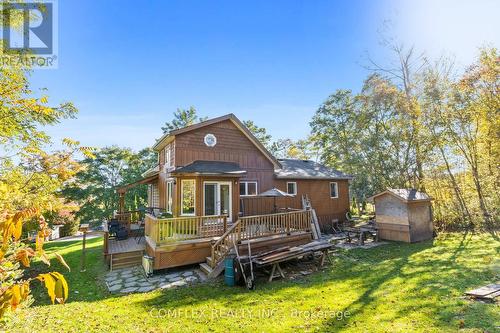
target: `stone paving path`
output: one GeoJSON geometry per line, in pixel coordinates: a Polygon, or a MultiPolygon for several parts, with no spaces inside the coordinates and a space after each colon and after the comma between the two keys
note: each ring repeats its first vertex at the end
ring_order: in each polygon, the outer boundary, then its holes
{"type": "Polygon", "coordinates": [[[207,280],[206,275],[198,269],[192,268],[167,272],[154,274],[152,277],[146,278],[142,267],[138,266],[137,267],[133,267],[114,270],[106,274],[105,280],[108,290],[113,293],[135,293],[148,292],[157,289],[167,289],[186,286],[191,284],[203,282],[207,280]]]}

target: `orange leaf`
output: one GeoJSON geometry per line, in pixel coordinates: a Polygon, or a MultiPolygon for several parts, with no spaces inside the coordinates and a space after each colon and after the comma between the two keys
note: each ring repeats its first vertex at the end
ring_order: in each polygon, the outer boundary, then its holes
{"type": "Polygon", "coordinates": [[[44,235],[43,233],[39,231],[37,234],[36,239],[36,251],[40,253],[43,252],[44,235]]]}
{"type": "Polygon", "coordinates": [[[23,222],[22,219],[17,219],[19,220],[15,221],[15,225],[13,227],[13,235],[16,241],[21,237],[22,233],[23,222]]]}
{"type": "Polygon", "coordinates": [[[70,267],[68,265],[62,256],[58,253],[54,253],[55,256],[60,263],[68,269],[68,271],[71,271],[70,267]]]}
{"type": "Polygon", "coordinates": [[[53,276],[56,281],[55,286],[55,290],[56,300],[60,303],[62,304],[67,300],[69,291],[68,285],[63,275],[57,272],[52,272],[51,275],[53,276]]]}
{"type": "Polygon", "coordinates": [[[15,310],[20,303],[21,303],[22,298],[21,291],[21,287],[18,285],[16,284],[11,287],[12,296],[10,300],[10,302],[12,310],[15,310]]]}
{"type": "Polygon", "coordinates": [[[39,258],[47,265],[50,266],[50,261],[46,253],[42,250],[43,251],[39,254],[39,258]]]}
{"type": "Polygon", "coordinates": [[[21,262],[25,267],[30,267],[30,257],[33,257],[35,254],[33,249],[29,248],[22,248],[24,249],[20,249],[16,254],[16,260],[21,262]]]}
{"type": "Polygon", "coordinates": [[[37,276],[37,279],[44,283],[45,286],[47,290],[49,296],[51,300],[52,304],[54,304],[56,296],[55,291],[55,282],[56,282],[52,275],[49,273],[44,273],[46,274],[41,274],[37,276]]]}

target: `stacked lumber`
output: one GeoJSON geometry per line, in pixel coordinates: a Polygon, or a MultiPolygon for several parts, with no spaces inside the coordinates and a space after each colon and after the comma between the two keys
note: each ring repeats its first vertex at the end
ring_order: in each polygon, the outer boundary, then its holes
{"type": "Polygon", "coordinates": [[[314,241],[304,245],[292,247],[285,246],[271,251],[264,252],[252,257],[252,261],[258,265],[268,265],[273,263],[285,261],[301,257],[305,255],[320,251],[324,251],[330,249],[334,245],[326,241],[314,241]]]}
{"type": "Polygon", "coordinates": [[[467,295],[475,298],[488,300],[493,301],[496,297],[500,296],[500,284],[491,284],[486,286],[466,292],[465,294],[467,295]]]}

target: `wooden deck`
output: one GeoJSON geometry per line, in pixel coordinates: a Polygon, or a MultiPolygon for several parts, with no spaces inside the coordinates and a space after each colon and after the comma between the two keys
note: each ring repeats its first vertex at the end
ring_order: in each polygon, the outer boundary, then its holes
{"type": "Polygon", "coordinates": [[[130,237],[125,240],[121,240],[109,239],[107,242],[107,253],[105,253],[106,260],[109,264],[111,270],[118,268],[120,268],[141,265],[142,261],[142,257],[146,246],[146,242],[144,237],[139,240],[134,237],[130,237]]]}
{"type": "Polygon", "coordinates": [[[107,254],[116,254],[132,252],[139,251],[145,251],[145,240],[143,236],[138,243],[135,237],[131,237],[125,240],[120,240],[110,239],[108,243],[109,249],[107,254]]]}
{"type": "Polygon", "coordinates": [[[108,260],[111,269],[115,268],[141,264],[144,252],[153,258],[153,266],[156,270],[198,263],[209,273],[216,274],[223,266],[223,259],[232,251],[234,246],[238,246],[241,253],[246,253],[249,243],[254,252],[265,251],[284,246],[295,246],[307,243],[315,238],[311,230],[313,216],[310,210],[288,212],[254,216],[241,217],[233,223],[227,223],[226,216],[205,216],[158,219],[150,215],[146,215],[145,222],[145,235],[138,244],[136,237],[131,237],[121,241],[105,239],[105,255],[108,260]]]}

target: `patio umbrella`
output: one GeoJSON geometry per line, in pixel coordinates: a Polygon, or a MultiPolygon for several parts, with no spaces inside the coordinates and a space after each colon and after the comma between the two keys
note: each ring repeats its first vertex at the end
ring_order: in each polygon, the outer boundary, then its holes
{"type": "Polygon", "coordinates": [[[275,213],[277,211],[276,200],[277,197],[293,197],[293,196],[274,187],[274,188],[271,189],[266,191],[259,194],[258,195],[258,196],[263,197],[273,197],[274,199],[274,209],[275,213]]]}

